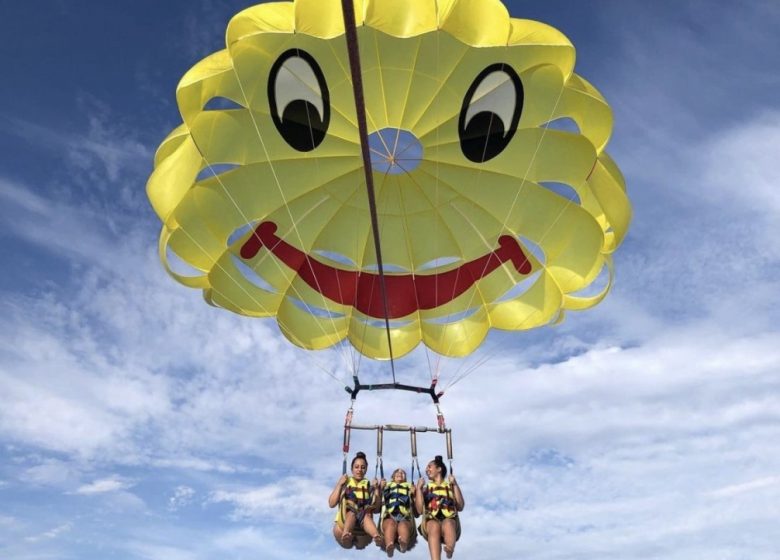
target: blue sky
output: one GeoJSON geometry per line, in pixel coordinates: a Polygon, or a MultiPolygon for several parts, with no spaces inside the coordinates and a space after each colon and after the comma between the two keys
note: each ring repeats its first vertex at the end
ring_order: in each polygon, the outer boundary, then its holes
{"type": "MultiPolygon", "coordinates": [[[[308,355],[287,345],[273,322],[247,320],[204,305],[201,296],[167,278],[155,255],[158,223],[143,192],[157,144],[180,121],[173,95],[180,76],[201,57],[222,47],[226,21],[248,3],[216,1],[6,2],[0,20],[0,54],[5,62],[0,97],[0,450],[0,559],[163,560],[330,558],[349,556],[332,543],[326,496],[341,471],[340,428],[349,399],[319,367],[346,374],[338,352],[308,355]]],[[[494,559],[526,557],[539,560],[655,558],[777,559],[780,504],[780,173],[776,167],[780,142],[780,6],[773,0],[743,2],[509,1],[512,15],[545,21],[566,32],[578,49],[577,72],[598,86],[615,111],[615,128],[609,149],[626,176],[636,217],[616,258],[617,284],[605,303],[587,313],[570,315],[562,326],[511,336],[490,336],[485,352],[492,360],[454,386],[443,404],[455,435],[456,467],[468,503],[456,557],[494,559]]],[[[411,424],[431,423],[431,406],[404,395],[361,395],[357,413],[363,422],[381,422],[387,409],[411,424]]],[[[398,366],[404,379],[426,382],[425,353],[416,352],[398,366]]],[[[386,438],[385,461],[408,465],[407,441],[386,438]]],[[[420,441],[423,458],[442,452],[441,443],[434,437],[420,441]]],[[[372,436],[353,442],[374,457],[372,436]]],[[[441,382],[453,381],[457,366],[449,363],[441,382]]],[[[408,557],[427,557],[421,546],[408,557]]]]}

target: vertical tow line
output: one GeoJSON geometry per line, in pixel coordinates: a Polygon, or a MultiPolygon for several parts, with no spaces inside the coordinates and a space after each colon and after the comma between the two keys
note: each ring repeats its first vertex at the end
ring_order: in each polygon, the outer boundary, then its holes
{"type": "Polygon", "coordinates": [[[366,113],[358,46],[353,0],[342,0],[342,8],[347,46],[355,101],[363,164],[365,175],[368,198],[379,276],[390,361],[393,382],[396,383],[394,360],[389,321],[389,310],[380,245],[379,231],[372,169],[369,152],[366,113]]]}

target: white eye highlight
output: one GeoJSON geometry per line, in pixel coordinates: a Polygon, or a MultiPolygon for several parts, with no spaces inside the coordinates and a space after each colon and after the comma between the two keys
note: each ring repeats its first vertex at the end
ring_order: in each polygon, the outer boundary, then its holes
{"type": "Polygon", "coordinates": [[[289,104],[297,100],[307,101],[318,111],[320,120],[324,120],[324,109],[323,96],[317,76],[308,62],[299,56],[292,56],[287,58],[277,72],[274,87],[277,113],[282,115],[289,104]]]}
{"type": "Polygon", "coordinates": [[[473,94],[465,115],[465,127],[467,128],[472,118],[480,112],[493,112],[502,122],[505,133],[509,131],[517,105],[518,93],[514,82],[508,73],[502,70],[496,70],[485,76],[479,84],[473,94]]]}

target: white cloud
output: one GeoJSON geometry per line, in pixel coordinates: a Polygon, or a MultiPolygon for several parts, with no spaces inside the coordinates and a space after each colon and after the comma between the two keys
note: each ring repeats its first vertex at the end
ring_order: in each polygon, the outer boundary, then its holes
{"type": "Polygon", "coordinates": [[[49,486],[59,488],[67,488],[76,482],[81,476],[81,468],[72,462],[49,458],[41,459],[32,457],[32,461],[28,458],[26,462],[30,462],[35,461],[34,465],[26,468],[21,472],[18,478],[23,483],[34,486],[49,486]]]}
{"type": "Polygon", "coordinates": [[[39,246],[54,255],[65,256],[92,263],[116,264],[112,257],[114,253],[103,219],[89,208],[71,206],[55,199],[47,198],[35,193],[29,188],[7,179],[0,178],[0,199],[3,203],[0,207],[0,214],[3,219],[3,228],[9,229],[19,238],[39,246]]]}
{"type": "Polygon", "coordinates": [[[96,480],[88,484],[81,485],[75,492],[77,494],[90,495],[115,492],[129,488],[133,486],[133,483],[117,478],[107,478],[96,480]]]}
{"type": "Polygon", "coordinates": [[[35,305],[49,316],[46,326],[37,319],[17,315],[12,323],[8,314],[0,327],[6,335],[1,347],[3,368],[0,374],[0,388],[9,398],[9,405],[0,410],[0,432],[11,438],[49,449],[87,455],[96,453],[101,449],[122,452],[114,446],[131,432],[135,424],[166,404],[152,391],[157,385],[154,376],[122,371],[110,364],[111,357],[102,353],[90,329],[80,317],[65,309],[39,302],[35,305]]]}
{"type": "Polygon", "coordinates": [[[25,540],[32,543],[37,542],[43,540],[50,540],[55,539],[64,533],[71,531],[73,527],[73,523],[65,523],[42,533],[35,535],[26,537],[25,540]]]}
{"type": "Polygon", "coordinates": [[[172,494],[168,499],[168,509],[171,511],[176,511],[189,505],[192,501],[196,493],[194,489],[188,486],[180,485],[175,488],[172,494]]]}
{"type": "Polygon", "coordinates": [[[766,110],[747,122],[742,122],[713,136],[710,141],[698,150],[701,155],[702,183],[706,189],[701,193],[703,201],[717,204],[719,209],[740,207],[757,215],[765,215],[769,224],[776,225],[780,216],[780,174],[777,164],[777,147],[780,143],[780,111],[766,110]]]}
{"type": "MultiPolygon", "coordinates": [[[[83,172],[83,177],[70,176],[72,186],[75,179],[81,180],[97,191],[109,191],[107,183],[116,183],[125,178],[129,170],[134,169],[142,162],[150,162],[152,155],[150,149],[132,137],[132,132],[124,128],[117,118],[104,103],[89,95],[84,95],[80,101],[87,119],[87,130],[83,133],[75,133],[15,117],[4,117],[1,122],[5,133],[11,134],[29,142],[38,153],[49,151],[64,158],[69,164],[68,171],[83,172]]],[[[132,195],[133,201],[138,199],[132,195]]]]}
{"type": "Polygon", "coordinates": [[[764,477],[746,482],[727,486],[714,490],[709,494],[715,497],[726,498],[747,492],[752,492],[758,490],[762,490],[771,487],[780,485],[780,476],[771,476],[769,477],[764,477]]]}
{"type": "Polygon", "coordinates": [[[331,489],[308,478],[296,477],[286,477],[274,483],[259,487],[236,490],[218,490],[211,494],[210,501],[214,503],[229,503],[233,505],[233,515],[238,519],[245,518],[268,519],[283,523],[311,523],[327,511],[326,498],[331,489]]]}

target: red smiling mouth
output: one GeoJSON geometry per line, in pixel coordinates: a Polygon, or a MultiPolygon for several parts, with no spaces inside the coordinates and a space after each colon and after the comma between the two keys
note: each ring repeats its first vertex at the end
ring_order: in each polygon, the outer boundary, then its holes
{"type": "MultiPolygon", "coordinates": [[[[519,273],[526,275],[532,271],[532,266],[516,239],[509,235],[499,236],[497,249],[452,270],[427,275],[413,274],[385,274],[384,278],[388,304],[387,319],[398,319],[420,310],[434,309],[451,301],[465,292],[480,279],[488,275],[505,263],[510,261],[519,273]]],[[[310,287],[330,300],[343,305],[351,305],[362,313],[373,318],[386,318],[381,294],[379,274],[359,271],[342,270],[322,263],[289,244],[276,235],[277,225],[269,220],[256,225],[254,233],[242,246],[240,252],[241,257],[246,260],[254,258],[263,246],[300,276],[310,287]]]]}

